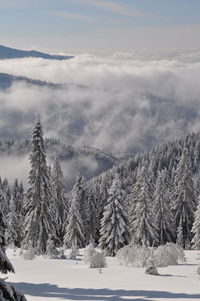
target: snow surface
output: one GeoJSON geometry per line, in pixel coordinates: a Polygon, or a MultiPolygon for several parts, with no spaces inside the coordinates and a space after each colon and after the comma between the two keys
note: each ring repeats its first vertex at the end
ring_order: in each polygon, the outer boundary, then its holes
{"type": "Polygon", "coordinates": [[[196,273],[198,264],[200,261],[200,252],[196,251],[186,251],[186,263],[162,268],[158,268],[159,276],[145,275],[145,268],[137,268],[121,266],[115,258],[107,257],[107,268],[101,269],[91,269],[81,261],[82,256],[79,256],[77,260],[59,260],[38,258],[30,261],[24,260],[17,255],[14,256],[13,250],[9,249],[7,254],[15,268],[16,274],[9,274],[7,281],[12,283],[25,294],[29,301],[43,301],[80,300],[89,301],[93,300],[104,301],[142,300],[155,301],[175,300],[184,301],[200,301],[200,276],[196,273]]]}

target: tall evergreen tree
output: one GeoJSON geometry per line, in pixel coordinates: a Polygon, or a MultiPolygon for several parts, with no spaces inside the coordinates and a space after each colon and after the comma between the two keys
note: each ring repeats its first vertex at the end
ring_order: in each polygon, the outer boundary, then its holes
{"type": "Polygon", "coordinates": [[[151,189],[148,179],[148,173],[144,165],[138,173],[136,185],[139,189],[135,190],[134,198],[133,202],[134,206],[132,221],[132,240],[134,243],[148,246],[151,245],[157,245],[159,240],[158,230],[155,213],[153,209],[153,204],[152,200],[151,189]]]}
{"type": "Polygon", "coordinates": [[[9,207],[11,196],[11,191],[7,178],[4,178],[3,182],[2,180],[1,191],[1,196],[0,196],[2,200],[3,203],[2,204],[4,212],[3,215],[5,216],[7,215],[9,211],[9,207]]]}
{"type": "Polygon", "coordinates": [[[82,177],[78,176],[75,184],[73,189],[71,193],[71,197],[72,197],[68,216],[67,221],[66,232],[64,238],[64,244],[69,247],[83,247],[85,244],[85,234],[84,221],[83,221],[81,212],[82,208],[81,203],[82,205],[83,198],[84,196],[82,182],[82,177]]]}
{"type": "Polygon", "coordinates": [[[167,186],[167,173],[166,169],[164,169],[160,172],[158,172],[158,174],[156,182],[156,187],[154,195],[154,207],[156,215],[156,220],[158,229],[159,237],[159,244],[166,244],[164,243],[169,242],[173,241],[175,235],[174,230],[174,226],[172,210],[171,212],[170,207],[170,194],[169,190],[167,186]]]}
{"type": "Polygon", "coordinates": [[[118,173],[116,173],[111,186],[108,192],[108,197],[107,204],[104,210],[102,219],[101,220],[100,241],[100,247],[106,251],[107,255],[115,256],[118,250],[128,243],[129,238],[128,227],[128,220],[127,213],[123,205],[122,198],[121,184],[118,173]]]}
{"type": "Polygon", "coordinates": [[[10,204],[10,209],[8,215],[8,220],[5,235],[6,244],[9,246],[18,247],[20,247],[21,244],[22,232],[19,215],[18,214],[16,210],[16,206],[15,201],[13,197],[11,197],[10,204]]]}
{"type": "Polygon", "coordinates": [[[192,176],[192,171],[190,159],[189,154],[187,148],[184,148],[175,172],[174,180],[173,193],[172,192],[173,207],[177,229],[177,243],[184,248],[186,248],[190,246],[192,235],[191,231],[194,220],[194,213],[196,209],[196,201],[195,197],[194,186],[192,176]]]}
{"type": "Polygon", "coordinates": [[[97,236],[98,228],[98,218],[96,204],[96,198],[92,190],[93,189],[87,189],[86,196],[86,223],[85,229],[86,235],[86,244],[89,244],[91,240],[91,239],[96,240],[97,236]]]}
{"type": "Polygon", "coordinates": [[[55,217],[57,235],[61,241],[63,240],[64,232],[64,226],[66,218],[67,218],[68,208],[67,202],[64,195],[64,185],[63,174],[59,160],[57,156],[56,155],[54,162],[52,173],[52,180],[51,182],[52,190],[53,205],[54,219],[55,217]]]}
{"type": "Polygon", "coordinates": [[[31,169],[29,175],[29,188],[26,196],[25,203],[25,207],[27,211],[25,221],[25,237],[23,242],[23,246],[27,248],[33,248],[37,255],[45,254],[49,235],[55,233],[55,227],[52,215],[51,208],[51,203],[50,203],[52,199],[49,182],[48,169],[46,162],[46,154],[44,145],[42,128],[40,120],[38,119],[32,133],[31,153],[30,157],[31,169]]]}
{"type": "Polygon", "coordinates": [[[200,250],[200,195],[198,198],[198,205],[197,209],[195,213],[195,219],[192,229],[192,233],[193,231],[194,236],[192,240],[193,248],[199,250],[200,250]]]}
{"type": "MultiPolygon", "coordinates": [[[[5,240],[4,236],[5,232],[5,224],[4,224],[2,216],[2,212],[0,210],[0,272],[5,274],[8,272],[15,272],[13,267],[9,260],[8,259],[5,252],[5,240]]],[[[20,293],[15,289],[15,287],[11,285],[6,283],[3,279],[0,279],[0,300],[3,301],[26,301],[26,298],[20,293]]]]}
{"type": "Polygon", "coordinates": [[[16,209],[16,211],[19,217],[20,216],[23,214],[23,205],[24,191],[22,182],[19,186],[18,181],[19,180],[15,179],[14,184],[12,187],[11,192],[11,199],[12,197],[15,203],[16,209]]]}

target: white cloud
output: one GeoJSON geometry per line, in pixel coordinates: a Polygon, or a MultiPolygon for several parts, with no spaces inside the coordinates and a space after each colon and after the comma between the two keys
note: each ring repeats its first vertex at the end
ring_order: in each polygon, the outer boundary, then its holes
{"type": "Polygon", "coordinates": [[[60,62],[35,59],[9,60],[0,61],[0,70],[4,72],[20,74],[34,78],[50,81],[66,83],[66,88],[59,90],[54,90],[44,87],[33,87],[23,84],[15,84],[8,91],[0,92],[1,112],[0,117],[1,123],[0,136],[29,136],[33,125],[34,113],[39,112],[44,126],[45,135],[61,139],[66,143],[79,146],[88,145],[111,151],[117,154],[150,147],[155,143],[161,143],[175,137],[179,137],[192,130],[199,131],[200,127],[199,117],[200,113],[200,88],[199,84],[200,70],[200,52],[196,50],[182,51],[175,49],[168,52],[148,51],[129,53],[117,53],[109,57],[98,57],[88,54],[78,56],[74,59],[60,62]]]}

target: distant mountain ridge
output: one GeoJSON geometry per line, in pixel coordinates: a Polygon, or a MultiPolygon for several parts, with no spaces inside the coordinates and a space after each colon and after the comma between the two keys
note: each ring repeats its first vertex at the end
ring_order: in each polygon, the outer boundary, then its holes
{"type": "Polygon", "coordinates": [[[3,89],[7,89],[11,87],[14,83],[23,83],[29,84],[35,86],[43,87],[47,86],[49,88],[57,88],[57,89],[62,87],[62,85],[53,83],[52,82],[48,82],[35,79],[31,79],[23,76],[17,76],[4,73],[0,73],[0,90],[3,89]]]}
{"type": "MultiPolygon", "coordinates": [[[[56,154],[61,162],[62,167],[68,172],[64,172],[66,187],[67,189],[71,189],[74,185],[76,176],[80,174],[84,176],[86,180],[88,180],[118,165],[121,161],[111,153],[101,150],[92,147],[86,146],[80,148],[65,144],[56,139],[46,138],[45,141],[45,145],[47,153],[48,159],[52,162],[56,154]]],[[[10,158],[15,157],[19,162],[29,155],[31,150],[31,140],[29,139],[17,140],[14,139],[10,140],[0,140],[0,160],[10,160],[10,158]]],[[[1,168],[1,172],[0,176],[4,176],[1,168]]]]}
{"type": "Polygon", "coordinates": [[[73,56],[55,55],[53,55],[37,51],[33,50],[27,51],[29,50],[24,50],[16,49],[0,45],[0,59],[6,59],[23,58],[30,57],[47,59],[52,60],[62,60],[71,59],[75,57],[73,56]]]}

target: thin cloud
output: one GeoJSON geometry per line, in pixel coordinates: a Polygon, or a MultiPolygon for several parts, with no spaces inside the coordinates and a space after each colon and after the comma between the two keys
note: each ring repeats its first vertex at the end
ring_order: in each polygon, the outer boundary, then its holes
{"type": "Polygon", "coordinates": [[[68,19],[77,20],[85,22],[92,22],[97,20],[98,19],[82,14],[74,13],[70,12],[58,11],[51,11],[50,14],[61,17],[68,19]]]}
{"type": "Polygon", "coordinates": [[[87,0],[80,0],[81,3],[99,8],[110,12],[116,14],[124,16],[133,17],[138,17],[155,18],[156,16],[152,14],[147,14],[143,12],[140,11],[133,6],[128,5],[124,5],[116,2],[111,1],[87,0]]]}

